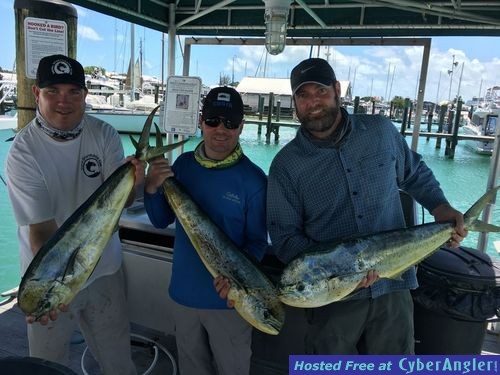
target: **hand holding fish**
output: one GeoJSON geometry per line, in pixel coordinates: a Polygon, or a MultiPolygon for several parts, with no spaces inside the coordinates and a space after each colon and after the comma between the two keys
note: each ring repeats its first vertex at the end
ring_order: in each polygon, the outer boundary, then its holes
{"type": "Polygon", "coordinates": [[[357,287],[357,289],[361,288],[365,288],[369,287],[379,280],[379,274],[374,270],[370,270],[367,274],[360,282],[357,287]]]}
{"type": "Polygon", "coordinates": [[[134,182],[135,187],[139,187],[140,186],[144,183],[145,177],[146,162],[138,159],[135,156],[131,155],[133,156],[129,156],[125,159],[125,163],[129,161],[134,165],[135,169],[135,184],[134,182]]]}
{"type": "Polygon", "coordinates": [[[467,236],[468,232],[464,226],[464,218],[461,212],[458,211],[448,204],[441,204],[433,210],[431,214],[434,216],[437,222],[455,222],[454,231],[451,238],[447,241],[446,245],[452,248],[456,248],[459,247],[461,241],[467,236]]]}
{"type": "Polygon", "coordinates": [[[133,165],[135,169],[134,176],[134,187],[131,191],[125,205],[126,207],[130,206],[133,202],[136,196],[138,191],[142,191],[145,179],[145,172],[146,162],[138,159],[134,155],[130,156],[125,159],[125,163],[129,162],[133,165]]]}
{"type": "MultiPolygon", "coordinates": [[[[41,325],[46,326],[49,322],[49,318],[52,322],[53,321],[57,320],[58,316],[58,314],[57,310],[52,310],[47,314],[42,316],[37,319],[35,316],[31,315],[26,316],[26,321],[28,324],[32,324],[38,321],[41,325]]],[[[66,304],[60,304],[58,307],[61,312],[66,312],[70,309],[69,308],[66,304]]]]}
{"type": "Polygon", "coordinates": [[[231,287],[230,282],[229,280],[220,275],[219,275],[214,279],[213,283],[216,290],[220,297],[220,298],[228,300],[227,301],[227,305],[230,309],[234,307],[234,301],[231,300],[227,298],[231,287]]]}
{"type": "Polygon", "coordinates": [[[153,159],[149,161],[149,166],[147,175],[145,181],[145,191],[150,194],[154,194],[162,184],[165,179],[169,177],[175,176],[170,167],[168,159],[159,157],[153,159]]]}

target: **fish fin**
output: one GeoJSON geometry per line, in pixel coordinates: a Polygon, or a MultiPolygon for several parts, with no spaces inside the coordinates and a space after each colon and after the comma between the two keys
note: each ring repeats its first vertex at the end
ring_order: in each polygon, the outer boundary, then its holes
{"type": "Polygon", "coordinates": [[[151,126],[153,122],[154,116],[156,112],[161,106],[156,106],[151,112],[146,120],[142,130],[138,144],[136,147],[136,157],[141,160],[146,160],[149,153],[149,141],[151,126]]]}
{"type": "Polygon", "coordinates": [[[61,283],[63,281],[71,269],[73,269],[74,264],[79,250],[80,250],[81,247],[79,246],[72,251],[71,255],[68,260],[65,268],[63,274],[62,272],[61,283]]]}
{"type": "Polygon", "coordinates": [[[489,190],[474,203],[467,211],[464,216],[465,227],[469,230],[473,231],[477,231],[475,225],[476,222],[480,222],[481,221],[476,219],[486,206],[489,203],[493,202],[496,196],[498,189],[500,189],[500,185],[499,185],[489,190]]]}
{"type": "Polygon", "coordinates": [[[498,226],[491,224],[485,222],[481,220],[475,220],[468,228],[468,230],[472,231],[483,232],[500,232],[500,226],[498,226]]]}
{"type": "Polygon", "coordinates": [[[155,133],[156,143],[156,147],[163,147],[163,142],[161,132],[159,128],[155,122],[155,128],[156,132],[155,133]]]}
{"type": "Polygon", "coordinates": [[[168,152],[184,144],[189,141],[189,138],[169,145],[164,146],[151,148],[148,150],[146,160],[149,160],[159,156],[168,152]]]}
{"type": "Polygon", "coordinates": [[[133,135],[129,135],[129,137],[133,145],[136,150],[139,148],[139,143],[131,136],[133,135]]]}

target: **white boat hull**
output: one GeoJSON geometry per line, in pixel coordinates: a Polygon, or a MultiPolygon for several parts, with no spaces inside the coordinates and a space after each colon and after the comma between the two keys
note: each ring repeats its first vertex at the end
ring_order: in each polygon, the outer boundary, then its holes
{"type": "MultiPolygon", "coordinates": [[[[492,155],[494,144],[495,143],[490,141],[474,140],[465,140],[465,146],[475,152],[479,154],[488,155],[492,155]]],[[[483,135],[478,127],[472,124],[461,127],[463,134],[480,136],[483,135]]]]}
{"type": "MultiPolygon", "coordinates": [[[[122,112],[87,111],[86,113],[110,124],[120,133],[125,133],[140,134],[144,124],[150,112],[128,112],[120,113],[122,112]]],[[[153,122],[157,124],[162,132],[164,132],[160,123],[160,115],[155,115],[153,122]]],[[[155,128],[153,126],[150,133],[155,134],[155,128]]]]}
{"type": "Polygon", "coordinates": [[[12,129],[16,129],[17,127],[17,116],[0,115],[0,130],[12,129]]]}

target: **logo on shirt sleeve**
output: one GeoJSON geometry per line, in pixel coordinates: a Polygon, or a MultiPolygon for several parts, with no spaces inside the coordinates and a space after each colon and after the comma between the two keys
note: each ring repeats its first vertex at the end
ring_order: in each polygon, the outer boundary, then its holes
{"type": "Polygon", "coordinates": [[[82,158],[81,167],[83,173],[88,177],[93,178],[97,177],[101,174],[102,170],[102,162],[98,156],[93,154],[88,154],[90,155],[87,155],[82,158]]]}

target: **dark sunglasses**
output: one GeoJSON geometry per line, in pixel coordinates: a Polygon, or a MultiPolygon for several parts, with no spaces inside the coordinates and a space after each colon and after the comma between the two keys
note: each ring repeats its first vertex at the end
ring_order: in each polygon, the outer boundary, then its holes
{"type": "Polygon", "coordinates": [[[204,119],[204,123],[208,126],[213,128],[218,127],[221,122],[223,123],[225,128],[231,130],[237,129],[239,127],[240,123],[240,122],[231,121],[231,120],[223,118],[215,117],[213,118],[208,118],[204,119]]]}

